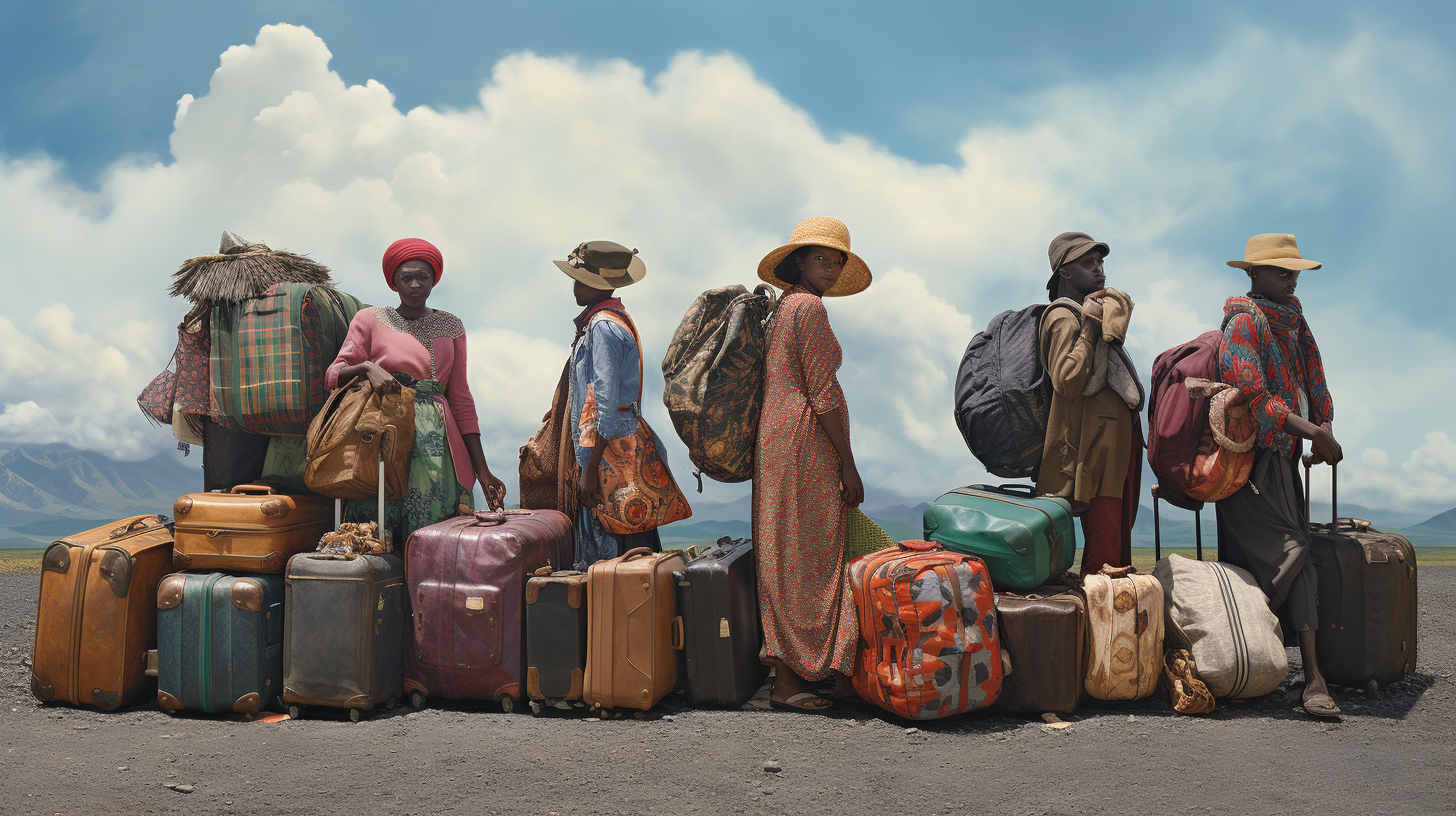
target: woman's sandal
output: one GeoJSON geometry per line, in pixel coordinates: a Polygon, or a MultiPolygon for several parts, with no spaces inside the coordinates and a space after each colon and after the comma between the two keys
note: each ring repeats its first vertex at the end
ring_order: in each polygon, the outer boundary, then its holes
{"type": "Polygon", "coordinates": [[[834,705],[832,701],[823,698],[811,692],[799,692],[782,701],[776,700],[771,697],[769,701],[772,708],[783,710],[792,710],[808,712],[817,712],[830,708],[834,705]]]}
{"type": "Polygon", "coordinates": [[[1316,694],[1302,701],[1302,708],[1311,716],[1326,718],[1339,717],[1342,713],[1329,694],[1316,694]]]}

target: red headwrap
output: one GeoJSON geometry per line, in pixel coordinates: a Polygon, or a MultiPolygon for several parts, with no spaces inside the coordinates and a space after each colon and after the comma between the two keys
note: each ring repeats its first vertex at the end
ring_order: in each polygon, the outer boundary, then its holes
{"type": "Polygon", "coordinates": [[[396,289],[394,275],[400,265],[410,260],[423,260],[432,267],[434,284],[438,284],[443,272],[443,259],[439,249],[427,240],[416,238],[399,239],[390,245],[383,256],[383,273],[387,284],[392,290],[396,289]]]}

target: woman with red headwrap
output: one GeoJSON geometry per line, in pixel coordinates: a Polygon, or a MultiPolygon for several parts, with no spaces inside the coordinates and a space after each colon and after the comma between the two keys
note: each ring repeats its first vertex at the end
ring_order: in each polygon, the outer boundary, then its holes
{"type": "MultiPolygon", "coordinates": [[[[473,510],[472,491],[477,478],[493,508],[502,506],[506,486],[490,472],[482,447],[476,411],[466,376],[466,336],[460,319],[425,303],[443,274],[443,257],[429,241],[414,238],[395,241],[384,253],[383,272],[386,283],[400,295],[399,307],[371,307],[360,310],[353,319],[340,352],[326,374],[326,386],[331,389],[357,376],[367,377],[377,388],[395,379],[416,391],[416,434],[405,498],[388,502],[383,528],[394,533],[394,541],[401,547],[415,529],[473,510]]],[[[349,502],[347,520],[372,520],[376,512],[373,501],[349,502]]]]}

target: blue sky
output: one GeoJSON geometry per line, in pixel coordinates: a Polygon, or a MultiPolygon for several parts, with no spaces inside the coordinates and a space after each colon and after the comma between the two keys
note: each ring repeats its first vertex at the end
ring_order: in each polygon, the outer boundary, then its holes
{"type": "Polygon", "coordinates": [[[1084,229],[1113,244],[1108,275],[1140,303],[1129,344],[1146,372],[1155,353],[1217,323],[1222,298],[1243,289],[1226,266],[1253,232],[1288,231],[1327,268],[1302,279],[1301,292],[1336,387],[1337,432],[1353,460],[1341,480],[1370,503],[1434,511],[1456,505],[1455,385],[1432,372],[1456,362],[1447,235],[1456,178],[1456,15],[1451,4],[1228,3],[906,4],[678,4],[658,3],[396,4],[3,2],[0,12],[0,230],[18,268],[45,268],[66,286],[24,288],[0,306],[0,439],[60,438],[131,458],[167,447],[128,402],[170,355],[169,333],[183,309],[162,295],[167,275],[184,258],[212,251],[222,228],[315,256],[360,297],[378,301],[377,251],[399,234],[425,234],[443,245],[452,274],[441,295],[472,331],[472,383],[494,425],[485,438],[500,471],[539,418],[568,339],[569,311],[547,261],[589,236],[640,244],[651,280],[629,294],[657,357],[691,296],[707,286],[751,281],[753,264],[803,216],[842,216],[877,277],[871,295],[830,305],[846,351],[844,380],[866,478],[912,497],[983,477],[949,425],[949,378],[969,336],[999,311],[1029,303],[1045,275],[1045,242],[1064,229],[1084,229]]]}

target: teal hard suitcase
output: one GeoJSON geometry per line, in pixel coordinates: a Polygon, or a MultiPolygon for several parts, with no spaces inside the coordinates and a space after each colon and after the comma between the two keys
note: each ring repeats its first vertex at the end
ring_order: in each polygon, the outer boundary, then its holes
{"type": "Polygon", "coordinates": [[[973,485],[953,490],[943,495],[926,509],[923,516],[925,539],[942,544],[951,551],[979,557],[986,563],[995,591],[1026,591],[1045,585],[1072,567],[1075,558],[1076,542],[1070,505],[1066,500],[1052,497],[1035,497],[1032,486],[1012,485],[973,485]]]}
{"type": "Polygon", "coordinates": [[[157,667],[159,707],[171,713],[186,709],[210,714],[225,713],[255,714],[276,700],[282,685],[284,576],[273,574],[228,575],[216,572],[208,574],[176,573],[163,578],[157,589],[157,667]]]}

